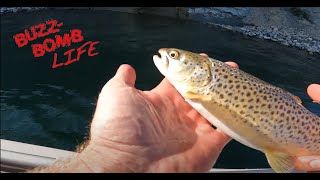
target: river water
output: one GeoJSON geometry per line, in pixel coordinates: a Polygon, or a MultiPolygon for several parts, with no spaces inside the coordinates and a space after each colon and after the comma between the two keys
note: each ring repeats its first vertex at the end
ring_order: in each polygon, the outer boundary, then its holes
{"type": "MultiPolygon", "coordinates": [[[[304,106],[314,113],[320,116],[320,106],[311,102],[306,93],[307,85],[320,81],[320,55],[312,55],[294,48],[280,46],[272,42],[256,39],[251,39],[235,33],[215,29],[193,22],[163,17],[138,15],[117,12],[90,10],[42,10],[40,11],[1,15],[1,138],[51,147],[72,150],[88,135],[88,126],[91,120],[98,94],[105,83],[112,77],[119,66],[124,63],[128,63],[136,69],[137,75],[136,87],[143,90],[147,90],[154,87],[161,81],[163,77],[153,64],[152,57],[161,47],[173,47],[196,52],[205,52],[215,59],[236,61],[242,69],[272,84],[288,90],[302,99],[304,106]],[[30,44],[19,49],[16,45],[13,36],[32,26],[51,19],[55,19],[63,23],[60,34],[68,32],[72,29],[81,29],[85,40],[68,48],[61,48],[55,51],[58,55],[58,60],[62,62],[62,54],[73,47],[78,47],[88,41],[99,41],[95,50],[99,55],[91,57],[84,55],[75,63],[55,69],[51,68],[53,61],[53,51],[39,58],[33,56],[30,44]]],[[[215,166],[221,168],[258,168],[269,167],[264,154],[246,147],[233,141],[227,145],[215,166]]],[[[41,38],[31,43],[40,43],[46,38],[41,38]]],[[[49,35],[51,39],[55,35],[49,35]]]]}

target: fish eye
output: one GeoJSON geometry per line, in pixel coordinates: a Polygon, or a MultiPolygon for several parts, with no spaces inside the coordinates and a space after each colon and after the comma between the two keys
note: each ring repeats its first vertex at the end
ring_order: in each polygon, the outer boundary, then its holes
{"type": "Polygon", "coordinates": [[[169,53],[170,57],[174,58],[178,58],[179,55],[177,51],[172,51],[169,53]]]}

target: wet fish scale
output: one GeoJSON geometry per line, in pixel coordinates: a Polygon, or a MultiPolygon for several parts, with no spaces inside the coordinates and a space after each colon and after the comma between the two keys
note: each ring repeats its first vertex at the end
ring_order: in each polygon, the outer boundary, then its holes
{"type": "Polygon", "coordinates": [[[211,123],[221,129],[227,134],[236,140],[252,148],[262,151],[266,154],[269,163],[276,172],[286,172],[293,168],[294,158],[298,156],[311,155],[320,155],[320,118],[309,111],[301,105],[301,100],[292,94],[282,89],[261,80],[241,70],[232,67],[218,60],[205,57],[187,51],[171,48],[166,48],[159,50],[161,57],[153,56],[155,64],[163,75],[167,77],[180,94],[186,99],[186,101],[211,123]]]}
{"type": "Polygon", "coordinates": [[[315,146],[306,147],[311,151],[315,153],[319,153],[320,147],[320,134],[318,117],[308,113],[308,111],[300,105],[296,103],[292,96],[284,91],[274,87],[254,77],[222,63],[213,63],[212,72],[217,77],[215,83],[210,87],[199,92],[207,95],[211,95],[216,102],[224,106],[243,117],[243,123],[246,123],[250,126],[255,127],[259,126],[259,131],[264,134],[268,135],[276,143],[280,143],[284,146],[286,146],[296,142],[303,146],[308,144],[308,142],[316,142],[315,146]],[[297,121],[300,122],[299,126],[296,125],[297,121]],[[318,136],[314,136],[311,134],[318,134],[318,136]]]}

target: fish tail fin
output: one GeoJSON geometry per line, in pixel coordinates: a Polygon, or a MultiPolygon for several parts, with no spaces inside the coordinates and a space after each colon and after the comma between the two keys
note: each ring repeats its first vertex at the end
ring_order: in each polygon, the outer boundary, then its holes
{"type": "Polygon", "coordinates": [[[287,154],[285,153],[280,152],[266,151],[265,153],[270,166],[275,172],[280,173],[286,173],[292,171],[294,168],[294,163],[295,157],[287,154]]]}

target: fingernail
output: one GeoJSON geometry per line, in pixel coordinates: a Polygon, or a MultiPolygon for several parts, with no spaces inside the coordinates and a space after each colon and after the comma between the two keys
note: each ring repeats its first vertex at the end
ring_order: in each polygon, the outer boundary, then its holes
{"type": "Polygon", "coordinates": [[[316,170],[320,169],[320,160],[314,160],[310,162],[310,166],[314,169],[318,169],[316,170]]]}
{"type": "Polygon", "coordinates": [[[303,156],[298,158],[301,162],[306,163],[308,163],[314,160],[317,160],[319,158],[316,156],[303,156]]]}

